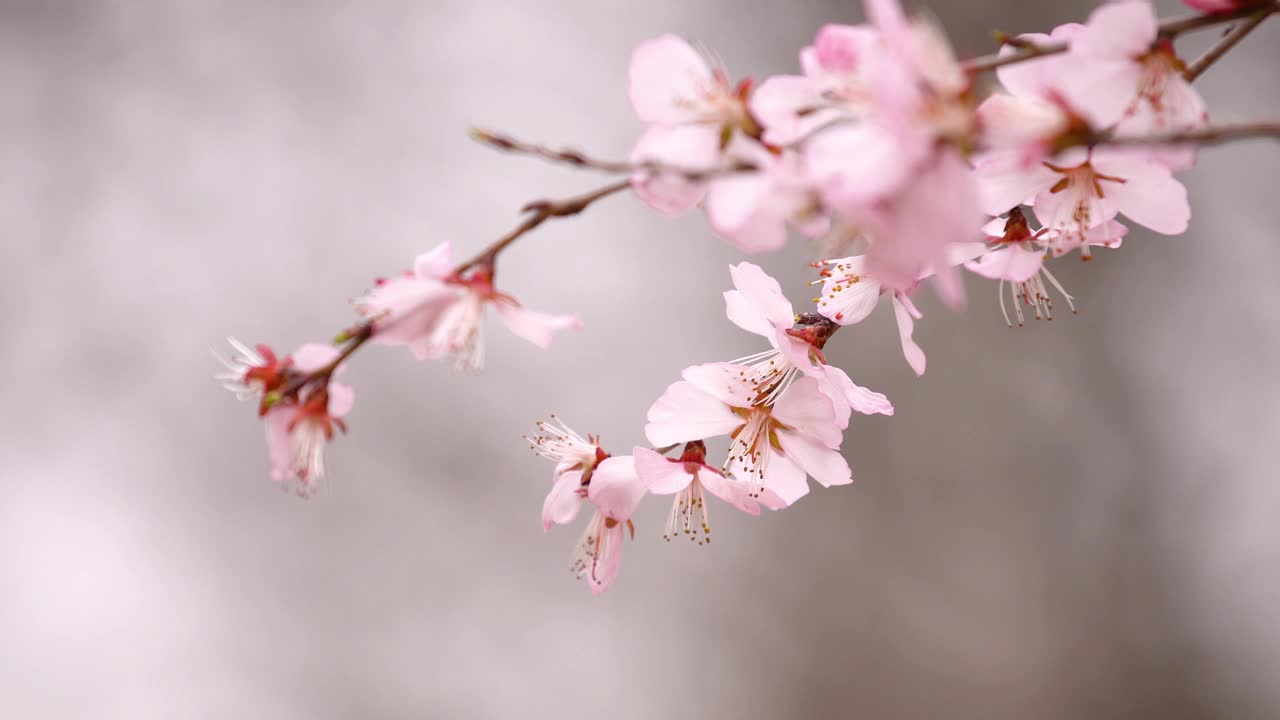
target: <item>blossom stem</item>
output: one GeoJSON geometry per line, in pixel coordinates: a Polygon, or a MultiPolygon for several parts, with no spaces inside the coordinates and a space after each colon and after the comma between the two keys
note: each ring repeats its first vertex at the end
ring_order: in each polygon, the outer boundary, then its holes
{"type": "Polygon", "coordinates": [[[345,361],[371,338],[373,334],[373,324],[368,322],[362,322],[354,327],[344,331],[341,336],[346,339],[347,344],[335,358],[328,364],[311,372],[299,374],[284,386],[278,393],[280,397],[288,397],[298,392],[308,385],[314,382],[323,382],[326,386],[329,379],[341,363],[345,361]]]}
{"type": "Polygon", "coordinates": [[[574,216],[578,214],[597,201],[630,187],[630,180],[619,180],[584,194],[561,200],[539,200],[528,203],[520,210],[530,214],[518,226],[495,241],[475,256],[461,264],[455,269],[455,273],[459,274],[475,266],[491,266],[499,253],[516,240],[539,226],[549,218],[574,216]]]}
{"type": "MultiPolygon", "coordinates": [[[[1184,33],[1253,16],[1265,16],[1280,11],[1280,0],[1274,0],[1268,4],[1249,6],[1221,13],[1191,15],[1163,21],[1159,26],[1160,37],[1171,38],[1184,33]]],[[[1020,42],[1015,52],[1002,55],[997,53],[974,58],[964,62],[962,66],[968,71],[973,74],[1045,56],[1065,52],[1068,48],[1068,42],[1058,42],[1034,44],[1020,42]]],[[[1223,52],[1230,49],[1229,45],[1223,52]]]]}
{"type": "Polygon", "coordinates": [[[556,149],[543,145],[523,141],[482,129],[474,129],[469,133],[473,139],[488,146],[502,151],[534,156],[552,162],[614,174],[644,172],[656,175],[676,175],[693,182],[703,181],[721,175],[757,170],[753,163],[737,162],[713,168],[697,169],[649,161],[639,162],[627,162],[596,159],[572,149],[556,149]]]}
{"type": "Polygon", "coordinates": [[[1202,73],[1233,48],[1272,14],[1277,12],[1278,7],[1264,8],[1260,10],[1255,10],[1254,14],[1238,25],[1232,28],[1213,46],[1188,66],[1182,75],[1189,82],[1194,82],[1202,73]]]}
{"type": "Polygon", "coordinates": [[[1228,124],[1143,136],[1122,137],[1096,136],[1089,141],[1089,146],[1102,145],[1167,145],[1189,143],[1200,145],[1215,145],[1240,140],[1264,138],[1280,139],[1280,121],[1260,121],[1246,123],[1228,124]]]}

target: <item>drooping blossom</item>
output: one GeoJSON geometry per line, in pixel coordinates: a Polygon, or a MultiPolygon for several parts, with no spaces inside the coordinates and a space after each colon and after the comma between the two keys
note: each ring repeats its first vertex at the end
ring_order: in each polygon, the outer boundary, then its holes
{"type": "MultiPolygon", "coordinates": [[[[731,85],[727,72],[678,36],[666,34],[641,43],[633,52],[629,72],[628,96],[636,115],[647,127],[631,153],[632,162],[656,162],[689,169],[705,169],[714,166],[722,156],[722,151],[736,132],[745,130],[752,134],[759,134],[745,104],[752,84],[745,80],[736,86],[731,85]]],[[[706,182],[689,180],[677,174],[642,172],[633,175],[632,186],[638,197],[656,210],[668,215],[678,215],[690,209],[701,200],[706,191],[706,182]]]]}
{"type": "Polygon", "coordinates": [[[750,483],[752,496],[775,510],[774,502],[790,505],[808,492],[806,473],[825,486],[851,483],[850,467],[838,451],[842,438],[831,400],[820,390],[817,381],[807,376],[794,381],[788,391],[769,406],[758,405],[750,389],[741,382],[740,366],[730,363],[713,363],[685,368],[681,381],[672,384],[648,411],[645,434],[653,446],[663,446],[728,435],[732,441],[723,472],[735,480],[750,483]]]}
{"type": "Polygon", "coordinates": [[[747,331],[764,337],[772,349],[736,360],[740,384],[748,391],[754,404],[767,406],[776,402],[800,376],[807,376],[816,381],[820,390],[832,402],[836,423],[840,429],[846,428],[852,411],[868,414],[893,415],[893,406],[885,396],[855,384],[843,370],[827,363],[820,349],[831,332],[811,325],[795,328],[797,317],[776,280],[752,263],[743,262],[729,267],[735,289],[725,292],[726,313],[730,321],[747,331]]]}
{"type": "Polygon", "coordinates": [[[1087,256],[1089,245],[1082,240],[1093,228],[1106,227],[1119,213],[1158,233],[1172,235],[1185,231],[1191,217],[1186,190],[1165,164],[1132,151],[1102,147],[1094,149],[1070,148],[1048,160],[1025,167],[1009,154],[993,154],[978,161],[975,171],[981,193],[982,209],[990,215],[998,216],[1025,202],[1030,202],[1042,224],[1061,235],[1060,242],[1080,247],[1082,254],[1087,256]]]}
{"type": "MultiPolygon", "coordinates": [[[[1116,137],[1137,136],[1199,128],[1209,123],[1203,98],[1183,76],[1185,64],[1176,54],[1171,40],[1159,37],[1158,22],[1153,8],[1148,0],[1125,0],[1104,4],[1093,11],[1084,27],[1072,37],[1061,79],[1062,88],[1069,102],[1083,114],[1094,128],[1105,128],[1113,125],[1116,137]]],[[[1162,149],[1150,154],[1175,170],[1184,169],[1194,163],[1194,147],[1162,149]]]]}
{"type": "MultiPolygon", "coordinates": [[[[1033,232],[1021,210],[1015,207],[1006,218],[997,218],[984,226],[983,231],[994,250],[966,263],[965,267],[978,275],[999,281],[998,294],[1001,310],[1007,325],[1013,325],[1006,306],[1004,288],[1007,281],[1018,326],[1025,323],[1023,305],[1030,307],[1035,319],[1053,319],[1053,301],[1048,288],[1056,288],[1074,314],[1073,298],[1043,263],[1051,251],[1058,257],[1065,252],[1055,241],[1062,233],[1045,228],[1033,232]]],[[[1113,220],[1086,232],[1085,244],[1117,247],[1128,229],[1113,220]]]]}
{"type": "MultiPolygon", "coordinates": [[[[649,492],[656,495],[675,495],[664,531],[664,538],[669,541],[681,534],[700,545],[711,542],[711,531],[706,499],[707,493],[750,515],[760,515],[760,505],[750,484],[726,476],[723,471],[706,464],[706,445],[699,439],[686,444],[679,458],[668,458],[651,449],[635,446],[633,453],[637,475],[649,492]]],[[[782,507],[786,503],[773,495],[772,490],[765,488],[759,493],[767,506],[782,507]]]]}
{"type": "Polygon", "coordinates": [[[452,354],[459,369],[478,369],[483,366],[484,350],[482,323],[486,307],[492,307],[510,331],[540,348],[549,347],[555,331],[581,328],[581,323],[575,315],[552,315],[529,310],[511,295],[495,289],[492,265],[479,264],[458,274],[452,266],[451,244],[446,242],[417,257],[412,271],[381,281],[365,295],[354,301],[358,310],[373,327],[372,342],[392,346],[408,346],[417,359],[436,359],[452,354]]]}
{"type": "Polygon", "coordinates": [[[577,544],[571,557],[570,570],[577,579],[585,578],[592,592],[598,594],[607,590],[616,578],[619,570],[625,529],[634,540],[635,529],[631,519],[646,490],[637,477],[634,459],[630,456],[610,456],[599,462],[590,476],[587,487],[587,498],[596,510],[577,544]]]}
{"type": "MultiPolygon", "coordinates": [[[[291,483],[301,497],[312,496],[324,475],[324,448],[333,439],[334,427],[347,433],[347,426],[343,419],[355,404],[356,394],[348,384],[336,382],[330,376],[342,371],[340,364],[337,369],[314,382],[303,383],[293,392],[280,397],[268,406],[262,420],[266,426],[266,447],[271,460],[271,479],[286,486],[291,483]]],[[[286,391],[300,374],[315,373],[326,368],[338,358],[339,348],[319,343],[306,343],[281,363],[290,371],[279,376],[285,381],[268,390],[269,395],[264,396],[264,407],[270,397],[286,391]]],[[[253,369],[269,369],[269,365],[260,365],[246,372],[247,383],[260,382],[253,375],[253,369]]]]}
{"type": "Polygon", "coordinates": [[[589,435],[585,438],[574,431],[553,415],[551,423],[541,421],[537,423],[538,434],[524,437],[536,453],[556,463],[553,475],[552,487],[545,499],[542,512],[543,531],[549,530],[553,524],[569,524],[577,517],[595,466],[609,457],[600,446],[598,438],[589,435]]]}
{"type": "MultiPolygon", "coordinates": [[[[870,315],[882,297],[887,295],[891,301],[904,357],[917,375],[923,375],[926,368],[926,355],[914,338],[914,321],[922,318],[922,314],[914,303],[911,297],[919,283],[934,273],[933,269],[926,270],[917,280],[917,285],[901,290],[891,290],[879,283],[867,270],[867,259],[865,254],[821,261],[812,264],[820,271],[821,278],[812,284],[823,284],[820,296],[815,299],[818,313],[840,326],[856,325],[870,315]]],[[[964,263],[986,252],[981,243],[959,243],[948,249],[947,262],[948,267],[964,263]]]]}

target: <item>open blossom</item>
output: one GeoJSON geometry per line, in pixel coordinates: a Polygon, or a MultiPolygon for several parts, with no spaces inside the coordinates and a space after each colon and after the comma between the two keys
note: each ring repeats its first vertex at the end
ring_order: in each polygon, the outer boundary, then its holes
{"type": "Polygon", "coordinates": [[[481,325],[486,307],[491,305],[510,331],[541,348],[549,347],[555,331],[581,328],[581,322],[574,315],[551,315],[529,310],[512,296],[495,289],[492,266],[480,265],[460,274],[453,269],[451,243],[445,242],[418,257],[411,272],[381,281],[365,295],[355,300],[356,308],[373,326],[372,342],[392,346],[408,346],[418,359],[437,359],[451,354],[459,368],[477,369],[483,366],[484,346],[481,325]]]}
{"type": "MultiPolygon", "coordinates": [[[[323,387],[305,386],[299,393],[296,407],[284,402],[274,404],[265,417],[267,439],[272,468],[272,479],[284,483],[293,482],[299,495],[308,496],[315,490],[324,473],[323,451],[326,444],[332,440],[334,426],[345,432],[346,428],[343,418],[354,406],[354,390],[349,386],[329,379],[323,387]]],[[[299,372],[312,373],[321,370],[338,358],[339,350],[329,345],[312,343],[303,345],[290,356],[294,366],[299,372]]],[[[333,374],[343,371],[340,365],[333,374]]]]}
{"type": "MultiPolygon", "coordinates": [[[[675,496],[664,531],[664,538],[668,541],[682,533],[690,539],[700,545],[711,542],[711,531],[706,499],[707,493],[750,515],[759,515],[761,510],[752,488],[748,483],[726,477],[723,471],[705,463],[706,447],[702,441],[693,441],[686,444],[679,458],[668,458],[648,448],[634,447],[633,454],[637,476],[651,494],[675,496]]],[[[767,488],[761,492],[767,506],[780,507],[786,505],[767,488]]]]}
{"type": "Polygon", "coordinates": [[[1000,215],[1025,202],[1031,202],[1037,217],[1045,226],[1062,235],[1062,242],[1075,244],[1087,256],[1089,244],[1081,241],[1091,229],[1107,226],[1120,212],[1137,223],[1162,234],[1174,235],[1185,231],[1191,217],[1185,188],[1164,164],[1136,152],[1102,147],[1094,149],[1071,148],[1045,161],[1026,167],[1012,155],[996,153],[979,160],[975,170],[981,192],[983,210],[990,215],[1000,215]]]}
{"type": "Polygon", "coordinates": [[[723,470],[732,479],[750,483],[752,496],[773,509],[792,504],[808,492],[806,473],[825,486],[851,483],[850,467],[838,451],[842,438],[830,399],[820,391],[817,381],[808,377],[800,378],[770,406],[758,406],[750,389],[741,382],[740,366],[729,363],[715,363],[685,368],[682,380],[671,385],[649,410],[645,433],[653,446],[663,446],[727,435],[733,440],[723,470]]]}
{"type": "Polygon", "coordinates": [[[832,402],[836,423],[841,430],[847,426],[852,412],[893,415],[893,407],[884,395],[856,385],[842,369],[827,364],[820,348],[829,334],[810,326],[794,329],[797,317],[777,282],[756,265],[744,262],[729,268],[736,289],[725,292],[726,313],[730,321],[747,331],[764,337],[772,349],[733,361],[740,365],[739,380],[757,406],[776,403],[798,377],[805,376],[815,379],[821,391],[832,402]]]}
{"type": "Polygon", "coordinates": [[[577,516],[593,471],[597,465],[608,457],[599,444],[599,439],[591,436],[584,438],[553,416],[553,423],[539,422],[537,436],[524,436],[536,453],[556,463],[553,475],[552,487],[545,499],[542,512],[543,529],[548,531],[553,524],[570,524],[577,516]]]}
{"type": "MultiPolygon", "coordinates": [[[[686,168],[705,169],[717,163],[728,140],[737,130],[757,131],[745,104],[752,85],[748,80],[732,87],[726,71],[721,67],[712,65],[704,55],[676,35],[666,34],[640,44],[633,53],[629,71],[629,99],[638,118],[649,126],[631,153],[632,162],[657,162],[686,168]]],[[[637,172],[631,183],[638,197],[659,212],[670,215],[682,214],[700,201],[707,190],[704,182],[691,182],[683,177],[637,172]]]]}
{"type": "MultiPolygon", "coordinates": [[[[1115,136],[1145,135],[1154,132],[1193,129],[1207,124],[1208,117],[1203,98],[1183,76],[1185,65],[1175,52],[1171,41],[1159,38],[1157,18],[1148,0],[1126,0],[1102,5],[1091,14],[1086,24],[1072,39],[1061,80],[1065,96],[1097,129],[1114,125],[1115,136]]],[[[1153,155],[1176,170],[1188,168],[1194,161],[1194,148],[1161,149],[1153,155]]]]}

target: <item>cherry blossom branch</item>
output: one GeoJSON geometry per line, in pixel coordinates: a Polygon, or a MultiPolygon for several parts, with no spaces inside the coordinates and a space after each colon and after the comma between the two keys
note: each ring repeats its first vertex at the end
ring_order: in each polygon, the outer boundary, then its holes
{"type": "Polygon", "coordinates": [[[517,239],[536,228],[550,218],[569,217],[580,213],[592,204],[599,200],[622,191],[630,186],[630,179],[624,179],[607,185],[582,195],[560,200],[536,200],[525,205],[520,211],[531,214],[515,228],[495,241],[479,253],[456,268],[455,273],[460,274],[474,266],[492,265],[497,255],[517,239]]]}
{"type": "Polygon", "coordinates": [[[1280,121],[1260,121],[1255,122],[1213,126],[1144,136],[1100,137],[1093,138],[1089,145],[1108,145],[1112,146],[1135,145],[1169,145],[1191,143],[1199,145],[1216,145],[1239,140],[1266,138],[1280,140],[1280,121]]]}
{"type": "Polygon", "coordinates": [[[1188,82],[1194,82],[1201,74],[1233,48],[1272,14],[1277,12],[1277,7],[1259,9],[1242,23],[1230,29],[1227,34],[1208,50],[1188,66],[1183,75],[1188,82]]]}
{"type": "MultiPolygon", "coordinates": [[[[1250,6],[1216,14],[1197,14],[1164,21],[1158,26],[1160,37],[1171,38],[1180,34],[1256,15],[1263,17],[1280,11],[1280,2],[1273,2],[1267,6],[1250,6]]],[[[1066,41],[1036,44],[1018,40],[1015,52],[1002,55],[998,53],[973,58],[962,63],[963,68],[974,74],[1041,57],[1065,52],[1069,47],[1066,41]]],[[[1004,34],[998,34],[999,37],[1008,41],[1004,34]]],[[[1230,45],[1221,52],[1229,50],[1230,45]]]]}
{"type": "Polygon", "coordinates": [[[569,148],[558,149],[523,141],[482,129],[474,129],[469,133],[474,140],[500,151],[533,156],[552,162],[614,174],[630,174],[638,172],[645,172],[655,175],[666,175],[679,176],[692,182],[703,181],[720,175],[757,170],[754,164],[743,162],[737,162],[714,168],[701,169],[684,167],[651,161],[629,162],[596,159],[569,148]]]}

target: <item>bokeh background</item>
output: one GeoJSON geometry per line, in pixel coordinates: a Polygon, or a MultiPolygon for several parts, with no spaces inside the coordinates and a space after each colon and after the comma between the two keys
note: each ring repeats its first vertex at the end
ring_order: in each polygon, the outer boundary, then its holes
{"type": "MultiPolygon", "coordinates": [[[[331,447],[329,487],[305,502],[269,482],[260,424],[209,378],[218,368],[207,350],[230,335],[284,349],[329,336],[352,317],[347,299],[446,238],[466,254],[512,226],[524,201],[592,188],[601,178],[494,153],[466,140],[474,124],[618,158],[638,131],[625,100],[625,68],[634,43],[669,30],[705,41],[739,75],[795,71],[795,54],[824,22],[862,20],[854,0],[295,2],[4,1],[0,6],[0,302],[5,309],[0,426],[0,716],[11,718],[540,718],[544,717],[1265,718],[1280,715],[1280,494],[1275,460],[1280,438],[1277,146],[1258,142],[1207,151],[1186,178],[1195,210],[1190,232],[1170,239],[1136,230],[1121,250],[1057,269],[1081,312],[1011,331],[1000,318],[994,288],[970,279],[971,309],[954,315],[927,297],[917,335],[929,354],[929,374],[917,380],[902,360],[887,308],[835,339],[828,353],[860,382],[890,395],[898,415],[856,419],[845,444],[857,481],[756,520],[714,508],[715,544],[663,543],[664,498],[642,506],[618,584],[599,598],[569,577],[567,559],[580,527],[541,532],[538,513],[551,471],[519,438],[551,410],[620,452],[641,441],[644,411],[684,365],[745,355],[759,344],[724,320],[721,298],[735,254],[695,216],[668,222],[624,195],[527,237],[502,258],[502,281],[535,309],[579,312],[587,327],[540,353],[493,326],[487,372],[472,377],[386,349],[362,353],[347,374],[359,392],[351,433],[331,447]]],[[[1280,19],[1203,77],[1201,89],[1220,121],[1275,114],[1280,107],[1280,19]]],[[[932,2],[962,53],[989,52],[993,27],[1020,33],[1086,17],[1089,2],[932,2]]],[[[799,244],[761,261],[803,307],[811,251],[799,244]]],[[[1213,39],[1209,32],[1179,44],[1192,57],[1213,39]]]]}

